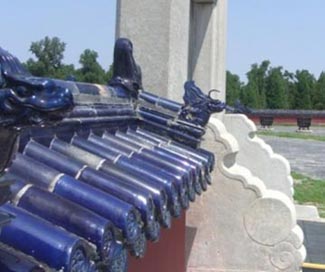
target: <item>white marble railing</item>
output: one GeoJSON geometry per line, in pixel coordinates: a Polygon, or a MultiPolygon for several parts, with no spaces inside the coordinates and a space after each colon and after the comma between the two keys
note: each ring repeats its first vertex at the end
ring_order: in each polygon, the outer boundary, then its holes
{"type": "Polygon", "coordinates": [[[236,159],[237,163],[249,169],[253,175],[264,181],[265,188],[279,191],[287,195],[291,200],[293,197],[293,180],[291,176],[291,171],[289,162],[282,156],[273,152],[272,148],[256,135],[257,130],[255,124],[244,115],[238,114],[224,114],[223,121],[228,132],[234,136],[238,142],[240,151],[236,159]]]}
{"type": "MultiPolygon", "coordinates": [[[[289,272],[300,271],[301,265],[305,257],[305,249],[303,245],[303,234],[296,222],[296,212],[291,198],[281,192],[269,189],[271,184],[266,186],[262,174],[261,179],[237,161],[242,151],[240,143],[234,136],[229,133],[221,120],[213,118],[207,128],[207,132],[203,147],[214,152],[217,158],[217,164],[213,176],[214,183],[204,195],[193,205],[188,213],[187,222],[187,239],[190,250],[187,266],[188,272],[219,271],[263,271],[268,272],[277,271],[284,271],[289,272]]],[[[264,159],[270,166],[273,159],[277,157],[269,151],[269,159],[264,153],[264,159]]],[[[255,160],[259,160],[257,154],[263,154],[256,146],[255,160]]],[[[228,120],[227,124],[235,125],[228,120]]],[[[238,126],[243,127],[240,121],[238,126]]],[[[285,172],[287,181],[288,173],[285,172]]]]}

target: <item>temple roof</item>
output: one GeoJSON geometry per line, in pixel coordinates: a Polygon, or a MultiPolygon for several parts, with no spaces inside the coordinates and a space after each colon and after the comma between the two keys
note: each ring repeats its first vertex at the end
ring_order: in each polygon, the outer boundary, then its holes
{"type": "MultiPolygon", "coordinates": [[[[134,67],[124,75],[117,73],[109,85],[101,85],[34,77],[18,69],[14,70],[11,66],[19,66],[15,58],[3,59],[6,64],[2,73],[6,82],[0,101],[2,105],[2,115],[6,118],[1,127],[10,136],[12,132],[19,136],[8,149],[8,156],[3,165],[9,169],[2,179],[13,181],[11,201],[0,208],[1,212],[14,216],[9,225],[4,226],[0,235],[0,242],[26,255],[30,255],[41,268],[45,265],[56,270],[94,271],[99,267],[105,271],[127,271],[128,253],[140,259],[146,254],[146,241],[159,241],[161,229],[171,228],[173,220],[181,215],[197,197],[207,190],[211,180],[210,174],[215,163],[214,155],[198,147],[205,130],[203,126],[190,120],[186,116],[182,119],[180,115],[183,105],[141,90],[141,76],[135,62],[128,59],[133,56],[128,53],[125,61],[134,67]],[[20,92],[21,87],[29,89],[27,96],[21,99],[20,92]],[[7,107],[13,101],[13,97],[18,101],[7,107]],[[15,239],[19,236],[25,239],[15,239]]],[[[129,50],[128,41],[123,40],[119,54],[120,58],[124,49],[129,50]]],[[[201,95],[201,102],[217,103],[201,95]]],[[[32,264],[26,261],[26,267],[32,264]]]]}

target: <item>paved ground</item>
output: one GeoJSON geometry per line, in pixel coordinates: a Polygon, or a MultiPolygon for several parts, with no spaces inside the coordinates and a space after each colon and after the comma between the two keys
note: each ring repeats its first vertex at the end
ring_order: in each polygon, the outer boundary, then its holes
{"type": "MultiPolygon", "coordinates": [[[[297,126],[273,126],[273,131],[276,132],[296,132],[297,128],[297,126]]],[[[325,127],[323,126],[319,126],[317,127],[311,127],[311,130],[314,132],[310,135],[316,135],[325,136],[325,127]]]]}
{"type": "MultiPolygon", "coordinates": [[[[307,252],[307,257],[305,261],[305,262],[317,264],[325,264],[325,223],[321,222],[303,221],[298,221],[298,223],[302,229],[304,233],[304,240],[305,238],[304,244],[306,248],[307,252]]],[[[308,270],[303,270],[306,271],[308,270]]]]}
{"type": "MultiPolygon", "coordinates": [[[[259,136],[262,138],[270,145],[271,145],[274,151],[282,155],[288,159],[291,165],[292,170],[299,173],[304,174],[308,176],[321,179],[325,179],[325,142],[317,141],[286,138],[273,137],[267,136],[259,136]]],[[[319,131],[325,135],[325,129],[323,128],[319,131]]],[[[281,127],[282,129],[287,127],[281,127]]]]}

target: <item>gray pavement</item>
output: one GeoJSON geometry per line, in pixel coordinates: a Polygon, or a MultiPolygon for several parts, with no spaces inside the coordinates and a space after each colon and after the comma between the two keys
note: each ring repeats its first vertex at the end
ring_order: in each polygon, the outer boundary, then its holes
{"type": "Polygon", "coordinates": [[[304,244],[306,248],[307,252],[307,257],[305,261],[309,263],[321,264],[325,264],[325,223],[323,222],[302,221],[298,221],[298,223],[302,229],[304,233],[304,244]]]}
{"type": "MultiPolygon", "coordinates": [[[[296,132],[296,131],[298,127],[296,126],[274,126],[272,127],[274,132],[292,132],[292,133],[296,132]]],[[[313,131],[311,135],[314,135],[325,136],[325,127],[323,126],[317,126],[309,128],[313,131]]]]}
{"type": "MultiPolygon", "coordinates": [[[[292,171],[293,171],[318,179],[325,179],[325,142],[309,140],[298,139],[288,138],[283,138],[267,136],[258,136],[265,140],[272,147],[275,152],[280,154],[287,158],[290,162],[292,171]]],[[[325,134],[325,129],[321,128],[320,133],[323,133],[324,129],[324,136],[325,134]]],[[[289,128],[287,127],[280,127],[283,128],[289,128]]]]}

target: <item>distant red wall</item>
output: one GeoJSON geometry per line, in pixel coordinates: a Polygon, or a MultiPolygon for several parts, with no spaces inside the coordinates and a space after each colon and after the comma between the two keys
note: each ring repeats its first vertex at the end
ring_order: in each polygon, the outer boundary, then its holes
{"type": "MultiPolygon", "coordinates": [[[[278,124],[282,124],[297,125],[297,118],[295,117],[278,117],[274,118],[274,125],[278,124]]],[[[325,125],[325,118],[319,117],[316,117],[312,118],[312,125],[325,125]]],[[[251,119],[254,123],[259,125],[260,123],[260,118],[257,116],[251,116],[247,115],[249,119],[251,119]]]]}
{"type": "Polygon", "coordinates": [[[146,256],[142,259],[137,259],[130,257],[130,263],[128,272],[185,272],[185,217],[185,212],[182,217],[178,219],[172,220],[172,228],[169,230],[162,229],[161,237],[158,243],[154,243],[148,242],[148,246],[146,256]]]}

